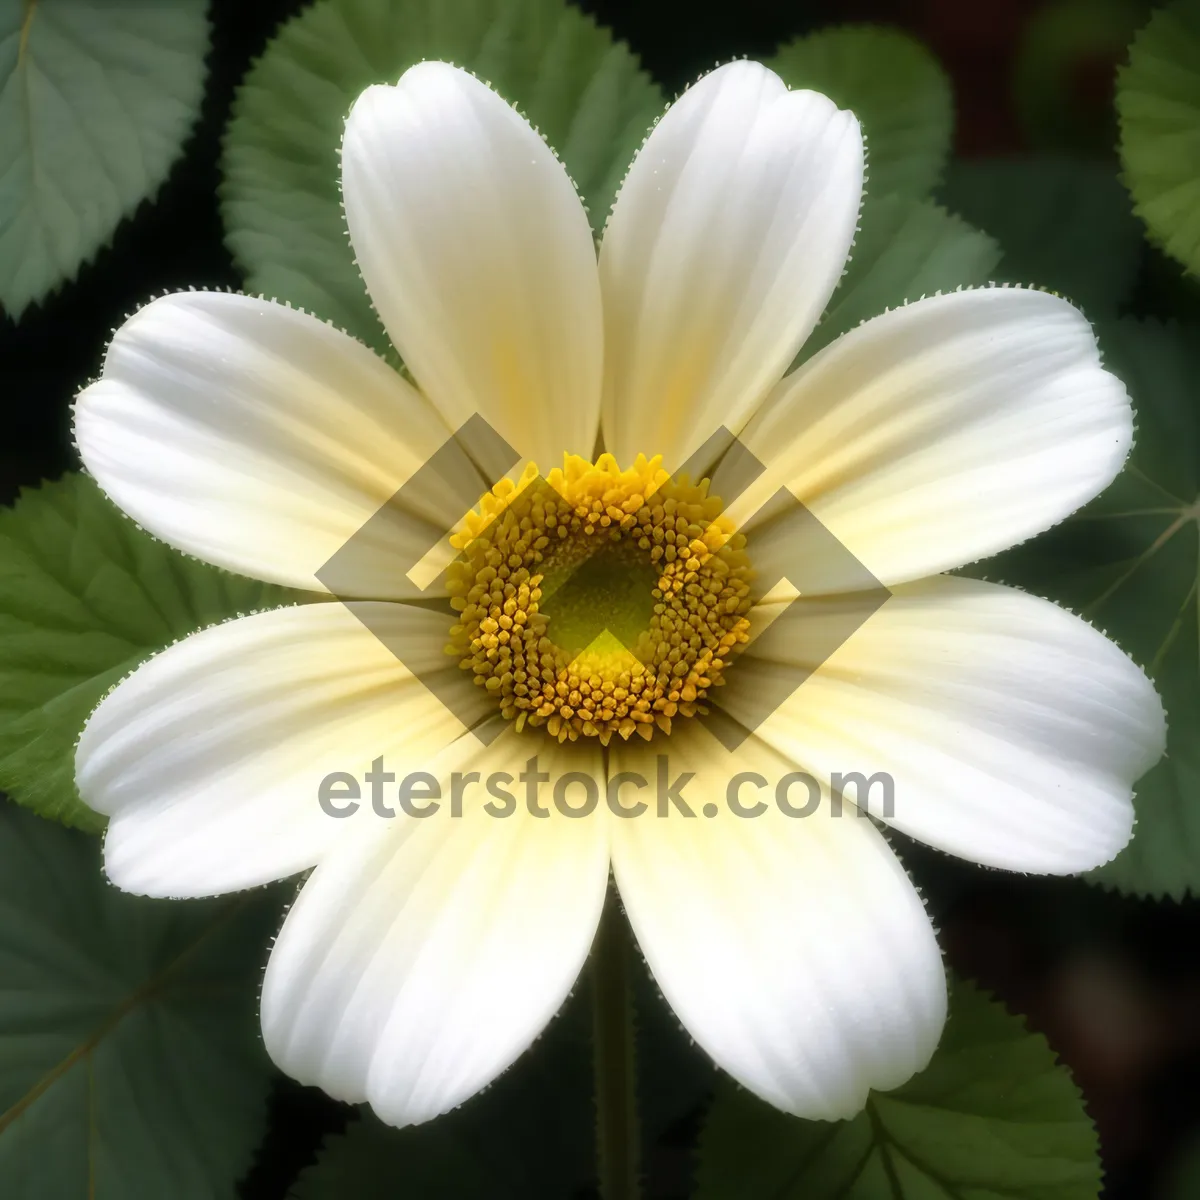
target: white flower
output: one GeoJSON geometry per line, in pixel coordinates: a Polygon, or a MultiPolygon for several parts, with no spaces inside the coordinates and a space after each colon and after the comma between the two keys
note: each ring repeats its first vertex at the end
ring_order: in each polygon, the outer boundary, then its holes
{"type": "MultiPolygon", "coordinates": [[[[447,1111],[493,1079],[531,1044],[573,986],[595,931],[611,867],[642,951],[664,994],[699,1045],[742,1084],[780,1107],[808,1117],[843,1118],[927,1062],[945,1013],[944,970],[929,919],[902,866],[869,820],[737,818],[724,805],[732,772],[889,772],[895,780],[894,826],[949,852],[1012,870],[1072,873],[1107,861],[1132,831],[1131,786],[1163,745],[1162,707],[1142,672],[1099,632],[1055,606],[1014,590],[941,574],[1045,530],[1096,494],[1119,471],[1131,441],[1131,407],[1121,383],[1102,367],[1085,317],[1063,299],[1033,290],[984,289],[922,299],[847,333],[780,382],[837,284],[854,237],[863,181],[863,144],[856,119],[814,92],[789,92],[769,70],[738,61],[703,78],[662,119],[635,160],[604,233],[598,261],[585,213],[561,164],[526,121],[471,75],[437,62],[366,91],[349,115],[343,148],[343,192],[356,257],[378,313],[418,388],[353,339],[318,320],[261,298],[191,292],[154,300],[116,332],[99,379],[79,396],[74,427],[85,464],[105,492],[154,535],[199,558],[263,579],[324,593],[324,602],[248,616],[198,633],[152,659],[116,688],[91,716],[76,760],[83,798],[109,818],[104,863],[127,891],[179,898],[232,891],[313,868],[270,955],[261,1015],[268,1050],[286,1072],[349,1101],[369,1101],[387,1122],[416,1123],[447,1111]],[[697,638],[654,627],[650,652],[681,645],[684,686],[649,673],[621,689],[629,652],[600,648],[589,696],[533,695],[538,655],[508,627],[488,626],[488,580],[478,575],[504,521],[478,530],[482,557],[455,568],[462,586],[481,588],[453,634],[402,571],[429,548],[429,513],[387,522],[344,593],[366,599],[355,611],[331,598],[314,575],[451,435],[476,412],[543,469],[566,454],[592,459],[599,435],[614,459],[568,460],[558,485],[644,517],[644,545],[626,536],[594,602],[622,607],[604,590],[672,543],[641,493],[724,424],[767,466],[742,500],[746,514],[785,485],[894,595],[824,663],[806,663],[804,642],[774,652],[817,670],[731,756],[697,718],[694,703],[743,714],[773,666],[744,636],[740,559],[720,538],[693,551],[701,578],[728,588],[729,609],[684,590],[674,611],[697,638]],[[654,785],[661,753],[672,776],[693,771],[691,808],[719,801],[717,818],[483,816],[472,790],[463,816],[331,819],[316,802],[320,779],[384,769],[430,772],[448,792],[451,770],[519,775],[535,753],[541,770],[609,778],[638,771],[654,785]],[[487,746],[425,685],[442,675],[479,678],[478,704],[516,718],[487,746]],[[392,634],[418,649],[401,663],[384,643],[392,634]]],[[[529,571],[510,598],[518,633],[544,619],[529,571]]],[[[695,489],[679,496],[708,535],[717,527],[695,489]]],[[[522,571],[535,559],[528,539],[513,549],[522,571]]],[[[746,559],[754,565],[755,523],[747,524],[746,559]]]]}

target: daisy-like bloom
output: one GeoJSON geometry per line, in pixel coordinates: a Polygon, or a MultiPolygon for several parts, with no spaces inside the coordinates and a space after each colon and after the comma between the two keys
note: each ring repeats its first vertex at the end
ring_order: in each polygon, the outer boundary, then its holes
{"type": "MultiPolygon", "coordinates": [[[[283,1071],[402,1125],[448,1111],[511,1064],[568,996],[589,951],[612,870],[633,931],[662,992],[696,1042],[747,1088],[793,1114],[834,1119],[855,1113],[870,1090],[893,1088],[928,1062],[946,1016],[944,969],[933,931],[917,892],[875,822],[832,814],[829,792],[806,820],[771,804],[753,820],[727,805],[734,775],[889,772],[897,830],[975,862],[1026,872],[1074,873],[1111,859],[1130,838],[1132,784],[1161,755],[1164,715],[1144,673],[1085,621],[1028,594],[944,574],[1054,525],[1098,492],[1120,469],[1133,436],[1130,403],[1121,382],[1102,368],[1089,322],[1069,302],[1028,289],[974,289],[912,303],[857,327],[785,375],[837,285],[854,238],[864,177],[864,147],[855,117],[745,61],[713,71],[659,121],[630,169],[598,249],[564,167],[524,118],[471,75],[437,62],[411,68],[395,86],[371,86],[346,122],[341,171],[348,228],[366,287],[415,384],[347,335],[312,317],[252,296],[170,295],[132,315],[115,336],[74,421],[85,466],[126,513],[161,540],[224,568],[318,593],[318,602],[263,612],[193,634],[140,667],[98,706],[78,743],[77,778],[83,799],[108,818],[105,867],[116,885],[133,892],[178,898],[234,891],[312,869],[273,944],[262,994],[265,1045],[283,1071]],[[755,514],[782,487],[790,492],[892,595],[825,662],[804,639],[757,638],[755,624],[788,602],[776,594],[754,609],[755,514]],[[550,485],[475,492],[476,513],[453,536],[462,553],[422,594],[407,574],[439,513],[396,513],[369,524],[413,474],[477,413],[550,485]],[[332,819],[317,802],[329,773],[429,773],[419,797],[440,788],[443,808],[384,820],[363,802],[351,819],[332,819]],[[728,508],[702,484],[666,477],[723,425],[766,470],[728,508]],[[586,797],[588,780],[614,784],[620,804],[649,810],[635,819],[603,805],[582,820],[525,805],[534,770],[586,797]],[[783,667],[811,675],[763,722],[754,700],[783,667]],[[331,596],[316,572],[358,534],[354,567],[331,596]],[[730,752],[703,712],[757,726],[730,752]],[[661,769],[694,815],[656,813],[661,769]],[[446,706],[445,679],[463,680],[467,700],[446,706]],[[487,815],[508,780],[511,816],[487,815]],[[470,728],[484,718],[502,731],[482,740],[470,728]],[[453,618],[424,601],[443,589],[453,618]],[[457,771],[462,816],[446,804],[457,771]]],[[[743,775],[739,797],[746,807],[771,793],[743,775]]]]}

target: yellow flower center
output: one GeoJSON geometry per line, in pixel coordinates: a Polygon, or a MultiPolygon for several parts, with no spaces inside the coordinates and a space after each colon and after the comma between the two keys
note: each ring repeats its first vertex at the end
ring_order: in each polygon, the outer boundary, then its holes
{"type": "Polygon", "coordinates": [[[656,730],[669,734],[674,718],[705,712],[704,699],[748,635],[751,575],[741,534],[736,534],[705,479],[695,486],[662,470],[660,457],[639,456],[632,467],[622,471],[612,456],[604,453],[596,463],[571,455],[543,480],[532,463],[517,484],[506,478],[487,494],[451,543],[460,553],[448,570],[451,601],[459,615],[447,649],[496,699],[503,714],[518,725],[543,726],[561,741],[597,736],[606,745],[613,734],[651,738],[656,730]]]}

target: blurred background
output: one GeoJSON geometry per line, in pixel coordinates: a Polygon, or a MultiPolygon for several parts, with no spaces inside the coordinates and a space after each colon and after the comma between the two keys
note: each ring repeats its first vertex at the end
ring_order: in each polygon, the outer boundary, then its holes
{"type": "MultiPolygon", "coordinates": [[[[952,966],[994,992],[1046,1036],[1074,1074],[1100,1131],[1108,1200],[1193,1200],[1200,1191],[1200,901],[1138,901],[1078,881],[1029,879],[988,872],[904,843],[901,848],[934,909],[952,966]]],[[[590,0],[582,6],[628,42],[669,95],[715,63],[735,56],[766,57],[781,43],[822,25],[869,21],[904,28],[935,51],[952,80],[957,108],[956,153],[964,159],[1044,152],[1094,160],[1117,172],[1112,79],[1133,34],[1146,20],[1150,6],[1122,0],[938,0],[844,3],[762,0],[706,5],[680,0],[590,0]]],[[[188,286],[239,286],[241,279],[225,246],[216,200],[220,139],[236,85],[279,22],[303,6],[294,0],[213,0],[214,45],[202,119],[155,204],[143,206],[69,288],[26,311],[19,325],[0,317],[5,402],[0,435],[0,498],[8,504],[23,487],[75,467],[69,436],[69,403],[74,392],[96,373],[110,330],[150,295],[188,286]]],[[[276,1097],[281,1134],[271,1142],[244,1188],[247,1197],[281,1197],[297,1167],[310,1160],[322,1135],[345,1120],[343,1110],[318,1095],[284,1083],[276,1097]]],[[[1165,317],[1198,313],[1197,286],[1144,242],[1130,313],[1165,317]]],[[[694,1119],[673,1128],[650,1153],[656,1195],[684,1194],[694,1119]]]]}

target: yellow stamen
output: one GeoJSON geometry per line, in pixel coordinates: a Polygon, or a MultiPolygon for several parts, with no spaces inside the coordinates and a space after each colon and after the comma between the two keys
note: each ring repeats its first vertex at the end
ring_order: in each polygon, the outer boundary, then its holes
{"type": "Polygon", "coordinates": [[[570,455],[541,482],[532,463],[517,484],[507,478],[486,494],[450,544],[461,553],[448,569],[450,600],[460,615],[447,649],[496,698],[502,713],[518,725],[542,726],[561,741],[595,735],[606,745],[614,732],[625,738],[671,732],[672,720],[706,711],[702,702],[749,633],[750,575],[742,537],[721,514],[721,500],[708,495],[708,483],[673,479],[661,468],[661,458],[638,457],[632,468],[621,470],[611,455],[603,454],[595,463],[570,455]],[[614,637],[613,626],[628,618],[627,605],[605,594],[576,602],[574,611],[548,613],[555,595],[584,564],[602,554],[602,576],[633,580],[649,571],[648,623],[630,638],[614,637]],[[603,630],[582,648],[565,646],[554,634],[582,623],[603,630]]]}

